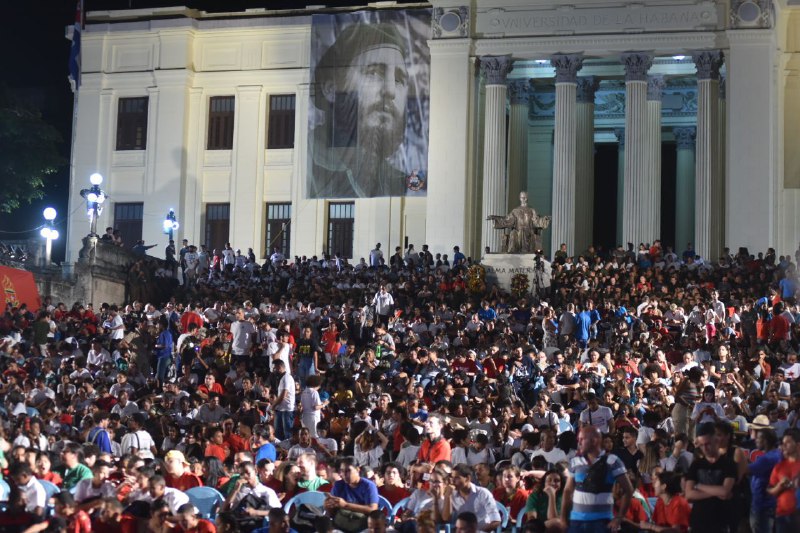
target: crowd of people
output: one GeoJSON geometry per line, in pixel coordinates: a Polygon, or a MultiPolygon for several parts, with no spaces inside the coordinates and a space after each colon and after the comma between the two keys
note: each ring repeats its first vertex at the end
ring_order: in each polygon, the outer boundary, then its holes
{"type": "Polygon", "coordinates": [[[0,320],[0,400],[0,467],[7,492],[0,483],[1,531],[231,532],[236,531],[436,531],[446,525],[463,532],[515,527],[534,532],[588,532],[613,531],[789,533],[799,531],[800,435],[800,311],[796,265],[799,255],[727,253],[712,264],[688,249],[680,256],[657,243],[568,257],[564,246],[554,254],[550,287],[513,293],[471,282],[473,261],[455,247],[451,256],[410,247],[385,258],[379,244],[353,266],[341,257],[286,257],[277,249],[262,265],[228,245],[218,253],[184,243],[160,277],[181,279],[149,301],[68,304],[46,297],[39,310],[9,306],[0,320]],[[215,488],[221,496],[212,520],[199,507],[193,487],[215,488]],[[285,505],[304,492],[325,492],[324,505],[285,505]]]}

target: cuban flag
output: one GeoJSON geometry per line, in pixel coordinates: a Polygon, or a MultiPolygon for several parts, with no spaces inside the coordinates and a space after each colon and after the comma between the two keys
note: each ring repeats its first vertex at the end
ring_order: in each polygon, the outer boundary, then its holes
{"type": "Polygon", "coordinates": [[[81,39],[81,33],[83,26],[83,0],[78,0],[76,10],[75,20],[73,28],[72,41],[69,60],[69,77],[73,90],[77,90],[80,85],[81,61],[80,62],[81,39]]]}

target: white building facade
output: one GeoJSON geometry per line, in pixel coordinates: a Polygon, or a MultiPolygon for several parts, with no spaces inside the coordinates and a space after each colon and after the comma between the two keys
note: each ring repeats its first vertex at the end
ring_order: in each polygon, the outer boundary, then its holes
{"type": "Polygon", "coordinates": [[[388,257],[397,246],[428,244],[433,252],[451,253],[456,244],[469,255],[480,255],[486,246],[498,252],[500,234],[484,220],[516,206],[519,191],[527,190],[534,208],[554,218],[544,240],[550,252],[565,242],[570,253],[580,253],[603,232],[606,244],[650,242],[662,237],[681,251],[689,241],[702,256],[717,257],[725,246],[791,253],[797,248],[800,200],[800,2],[760,0],[701,1],[687,0],[625,2],[578,0],[560,8],[544,0],[433,0],[430,4],[394,6],[383,1],[364,10],[431,9],[427,195],[345,199],[310,199],[306,193],[312,18],[310,12],[275,13],[258,10],[220,15],[179,8],[89,13],[82,39],[82,83],[77,93],[67,259],[74,260],[89,226],[78,203],[91,173],[100,172],[108,199],[97,228],[114,227],[158,246],[158,257],[166,244],[161,222],[172,207],[181,225],[174,240],[219,247],[226,242],[264,258],[275,245],[294,256],[338,252],[358,259],[380,242],[388,257]]]}

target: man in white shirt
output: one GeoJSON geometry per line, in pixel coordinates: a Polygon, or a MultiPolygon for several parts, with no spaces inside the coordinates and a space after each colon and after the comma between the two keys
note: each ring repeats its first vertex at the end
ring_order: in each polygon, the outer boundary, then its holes
{"type": "Polygon", "coordinates": [[[256,337],[257,331],[253,323],[245,319],[244,313],[244,309],[240,308],[236,312],[236,321],[231,324],[232,343],[231,347],[231,351],[234,356],[239,357],[250,356],[256,337]]]}
{"type": "Polygon", "coordinates": [[[153,459],[157,450],[155,443],[150,434],[144,430],[145,417],[143,413],[137,412],[131,416],[128,425],[130,431],[122,438],[121,445],[121,450],[122,454],[134,454],[143,459],[153,459]]]}
{"type": "Polygon", "coordinates": [[[279,334],[277,343],[277,351],[272,354],[272,361],[280,360],[284,363],[284,367],[287,373],[291,376],[291,371],[290,356],[292,348],[291,344],[288,342],[289,338],[289,332],[282,330],[279,334]]]}
{"type": "Polygon", "coordinates": [[[74,488],[74,497],[76,501],[80,503],[92,498],[112,498],[116,497],[116,489],[113,484],[108,481],[109,475],[111,471],[111,464],[104,461],[97,461],[92,467],[93,477],[79,481],[74,488]]]}
{"type": "Polygon", "coordinates": [[[124,325],[123,320],[119,313],[119,308],[115,305],[110,305],[110,316],[108,321],[102,325],[109,330],[111,341],[118,341],[123,339],[124,335],[124,325]]]}
{"type": "Polygon", "coordinates": [[[371,250],[369,256],[370,266],[376,268],[380,266],[383,258],[383,253],[380,249],[382,243],[377,243],[375,249],[371,250]]]}
{"type": "Polygon", "coordinates": [[[47,495],[45,489],[37,479],[33,476],[33,472],[29,464],[17,462],[13,464],[10,470],[10,476],[22,494],[23,500],[25,503],[25,511],[39,516],[43,516],[47,502],[47,495]]]}
{"type": "MultiPolygon", "coordinates": [[[[449,516],[441,513],[444,522],[449,522],[460,514],[466,512],[474,513],[477,517],[478,527],[481,531],[494,531],[501,523],[502,518],[498,510],[494,497],[489,490],[472,483],[473,470],[465,464],[460,464],[453,468],[450,479],[454,489],[450,495],[451,500],[449,516]]],[[[434,500],[434,507],[438,510],[443,510],[442,497],[437,494],[434,500]]],[[[440,514],[435,512],[433,516],[440,514]]]]}
{"type": "Polygon", "coordinates": [[[550,465],[554,465],[566,459],[566,455],[564,451],[555,447],[556,441],[556,434],[555,429],[547,428],[549,429],[542,429],[540,433],[540,447],[535,450],[531,455],[531,457],[541,456],[545,458],[550,465]]]}
{"type": "Polygon", "coordinates": [[[258,478],[258,471],[255,465],[250,462],[243,462],[239,466],[240,477],[222,506],[221,511],[235,510],[239,504],[246,496],[251,495],[266,501],[269,508],[273,508],[282,507],[279,499],[274,490],[262,484],[258,478]]]}
{"type": "Polygon", "coordinates": [[[110,353],[102,345],[101,340],[94,340],[91,346],[92,346],[87,355],[87,365],[94,370],[98,370],[106,362],[114,363],[110,353]]]}
{"type": "Polygon", "coordinates": [[[384,325],[388,324],[388,319],[394,305],[394,301],[392,295],[387,291],[386,287],[382,285],[379,290],[375,295],[372,302],[375,307],[379,319],[384,325]]]}
{"type": "Polygon", "coordinates": [[[154,501],[162,498],[168,505],[171,513],[176,516],[178,509],[183,505],[189,502],[189,497],[183,492],[177,489],[166,486],[166,482],[164,477],[160,475],[155,475],[149,479],[149,493],[150,501],[154,501]]]}
{"type": "Polygon", "coordinates": [[[610,424],[613,419],[613,412],[608,406],[600,406],[596,394],[590,391],[586,396],[588,407],[580,414],[580,423],[581,427],[588,426],[592,426],[598,429],[602,434],[606,434],[610,432],[610,424]]]}
{"type": "Polygon", "coordinates": [[[292,376],[286,369],[285,363],[280,359],[273,359],[273,370],[279,380],[279,384],[276,394],[276,399],[273,401],[272,406],[275,412],[275,429],[276,437],[280,440],[284,440],[289,438],[291,434],[291,429],[294,425],[295,405],[295,382],[292,376]]]}

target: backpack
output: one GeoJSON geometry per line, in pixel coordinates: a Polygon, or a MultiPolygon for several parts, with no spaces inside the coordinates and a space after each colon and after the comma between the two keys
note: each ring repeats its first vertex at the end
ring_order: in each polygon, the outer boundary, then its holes
{"type": "Polygon", "coordinates": [[[315,521],[320,517],[326,516],[323,508],[315,505],[307,504],[303,503],[295,507],[290,520],[291,527],[299,533],[314,533],[316,530],[315,521]]]}
{"type": "Polygon", "coordinates": [[[586,473],[586,476],[582,482],[576,484],[576,487],[582,491],[597,494],[611,492],[613,487],[614,479],[609,480],[610,468],[608,464],[608,455],[602,457],[589,467],[586,473]]]}

